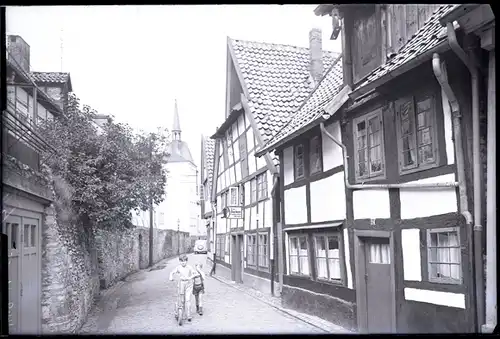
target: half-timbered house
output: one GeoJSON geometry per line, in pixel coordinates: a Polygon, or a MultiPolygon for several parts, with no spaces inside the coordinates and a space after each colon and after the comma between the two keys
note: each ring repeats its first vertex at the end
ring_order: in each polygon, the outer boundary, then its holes
{"type": "MultiPolygon", "coordinates": [[[[329,72],[301,108],[271,142],[257,152],[257,156],[273,150],[280,156],[283,202],[285,276],[282,297],[284,303],[364,332],[471,332],[479,330],[484,314],[483,256],[481,226],[484,222],[484,213],[480,207],[485,183],[477,178],[482,174],[480,154],[480,117],[486,112],[474,101],[487,99],[473,90],[479,84],[473,80],[480,72],[474,61],[482,58],[476,39],[455,23],[446,25],[443,20],[457,9],[458,5],[319,5],[317,13],[331,13],[333,20],[333,39],[341,32],[343,41],[343,86],[328,86],[334,70],[329,72]],[[318,215],[329,215],[322,234],[316,224],[318,215]],[[325,165],[334,159],[338,158],[333,168],[325,165]],[[463,44],[471,51],[463,52],[463,44]]],[[[483,22],[488,16],[488,9],[482,9],[483,22]]],[[[472,20],[463,19],[470,27],[472,20]]]]}
{"type": "Polygon", "coordinates": [[[274,241],[276,222],[279,217],[279,208],[276,204],[278,200],[270,198],[277,195],[275,187],[278,172],[276,159],[267,154],[259,158],[255,158],[255,151],[270,140],[312,90],[314,84],[324,73],[324,66],[328,69],[334,60],[335,54],[321,49],[321,31],[315,29],[311,35],[314,48],[310,49],[293,46],[228,39],[227,46],[226,114],[224,122],[211,138],[215,139],[214,182],[211,195],[216,207],[216,274],[226,276],[234,281],[247,284],[261,291],[274,293],[277,284],[270,278],[276,276],[274,241]]]}

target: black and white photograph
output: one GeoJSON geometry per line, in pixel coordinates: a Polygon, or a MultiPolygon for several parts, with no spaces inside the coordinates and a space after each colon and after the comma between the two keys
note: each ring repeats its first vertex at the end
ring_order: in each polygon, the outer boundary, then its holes
{"type": "Polygon", "coordinates": [[[41,335],[214,334],[428,334],[497,333],[497,306],[495,14],[490,4],[346,4],[132,5],[2,6],[2,56],[2,189],[0,333],[41,335]]]}

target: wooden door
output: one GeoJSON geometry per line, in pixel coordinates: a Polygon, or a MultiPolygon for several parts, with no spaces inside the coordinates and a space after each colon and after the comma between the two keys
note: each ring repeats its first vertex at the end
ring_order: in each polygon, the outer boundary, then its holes
{"type": "Polygon", "coordinates": [[[393,330],[392,308],[393,292],[391,288],[393,278],[391,268],[391,254],[389,240],[388,238],[365,238],[365,253],[364,257],[365,275],[366,317],[366,331],[369,333],[391,333],[393,330]]]}
{"type": "Polygon", "coordinates": [[[41,298],[40,249],[40,231],[41,217],[34,213],[25,212],[30,216],[13,215],[9,215],[2,224],[2,232],[8,236],[9,284],[9,334],[39,334],[41,325],[41,298]]]}

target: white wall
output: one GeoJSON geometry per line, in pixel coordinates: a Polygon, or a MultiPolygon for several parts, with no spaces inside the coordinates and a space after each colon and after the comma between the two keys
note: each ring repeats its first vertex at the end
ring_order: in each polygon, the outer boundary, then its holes
{"type": "MultiPolygon", "coordinates": [[[[454,186],[449,188],[435,189],[418,189],[404,188],[400,189],[401,213],[401,219],[409,219],[456,212],[458,208],[456,189],[454,186]]],[[[432,183],[455,182],[455,174],[448,174],[414,181],[414,183],[432,183]]]]}
{"type": "Polygon", "coordinates": [[[293,151],[293,147],[291,146],[283,150],[283,162],[282,166],[283,166],[284,175],[283,182],[285,186],[290,184],[293,183],[294,179],[293,151]]]}
{"type": "Polygon", "coordinates": [[[307,221],[306,189],[306,186],[302,186],[285,190],[284,195],[284,201],[285,223],[286,225],[306,223],[307,221]]]}
{"type": "Polygon", "coordinates": [[[388,189],[372,189],[368,190],[357,190],[353,192],[353,199],[354,219],[378,219],[390,218],[390,211],[389,194],[388,189]]]}
{"type": "Polygon", "coordinates": [[[401,232],[402,242],[401,240],[401,245],[403,253],[403,260],[404,280],[411,281],[421,281],[421,262],[420,239],[420,229],[403,229],[401,232]]]}
{"type": "Polygon", "coordinates": [[[342,171],[324,179],[315,181],[310,184],[310,190],[311,218],[311,222],[318,222],[334,220],[341,220],[345,219],[346,215],[345,189],[344,176],[344,172],[342,171]]]}
{"type": "Polygon", "coordinates": [[[196,175],[196,166],[187,162],[173,162],[165,164],[168,172],[167,177],[167,182],[165,192],[165,200],[154,209],[158,213],[164,212],[166,222],[162,225],[158,225],[158,228],[165,229],[170,229],[177,230],[177,221],[180,220],[179,227],[180,231],[188,232],[192,234],[197,233],[200,223],[200,213],[196,191],[197,180],[196,175]]]}

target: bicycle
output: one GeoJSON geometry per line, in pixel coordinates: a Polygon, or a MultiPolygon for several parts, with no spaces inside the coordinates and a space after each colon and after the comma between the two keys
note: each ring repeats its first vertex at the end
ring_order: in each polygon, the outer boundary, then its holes
{"type": "Polygon", "coordinates": [[[175,318],[177,321],[179,326],[182,326],[183,321],[185,317],[185,310],[187,287],[189,283],[190,279],[184,279],[180,278],[178,282],[177,300],[175,304],[175,318]]]}

